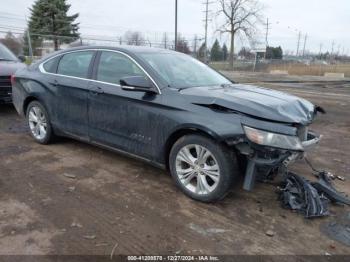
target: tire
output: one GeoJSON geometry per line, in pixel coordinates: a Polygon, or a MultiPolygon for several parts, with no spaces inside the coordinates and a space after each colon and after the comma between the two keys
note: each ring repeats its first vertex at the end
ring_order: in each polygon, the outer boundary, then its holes
{"type": "Polygon", "coordinates": [[[41,103],[37,101],[33,101],[28,105],[26,113],[27,124],[28,124],[31,136],[32,136],[37,143],[45,145],[49,144],[53,141],[54,136],[49,116],[46,109],[45,108],[41,103]]]}
{"type": "Polygon", "coordinates": [[[179,139],[174,145],[170,153],[169,160],[170,173],[176,184],[186,195],[195,200],[207,203],[217,202],[225,197],[229,192],[239,174],[237,162],[235,153],[230,150],[226,147],[206,137],[199,135],[188,135],[179,139]],[[198,158],[198,153],[201,157],[198,158]],[[189,158],[188,152],[191,156],[189,158]]]}

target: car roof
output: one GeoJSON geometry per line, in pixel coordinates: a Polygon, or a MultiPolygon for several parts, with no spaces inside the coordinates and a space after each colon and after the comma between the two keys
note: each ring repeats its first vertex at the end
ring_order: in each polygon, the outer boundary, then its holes
{"type": "Polygon", "coordinates": [[[127,53],[136,53],[134,54],[143,53],[175,53],[177,52],[171,50],[158,48],[142,46],[124,46],[122,45],[117,47],[105,46],[83,46],[77,47],[61,50],[62,54],[63,53],[71,51],[76,51],[90,49],[105,49],[119,51],[127,53]]]}

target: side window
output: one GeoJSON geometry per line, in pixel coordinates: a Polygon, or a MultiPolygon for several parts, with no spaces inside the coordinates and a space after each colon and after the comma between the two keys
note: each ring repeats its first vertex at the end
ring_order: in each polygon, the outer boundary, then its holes
{"type": "Polygon", "coordinates": [[[90,64],[93,57],[94,53],[93,51],[79,51],[81,52],[76,52],[67,54],[62,57],[59,63],[58,67],[57,74],[76,77],[83,78],[87,78],[90,64]]]}
{"type": "Polygon", "coordinates": [[[145,73],[132,61],[127,57],[121,54],[115,52],[103,51],[101,55],[99,64],[97,70],[97,78],[96,80],[100,81],[119,85],[122,78],[130,76],[142,76],[146,77],[145,73]]]}
{"type": "Polygon", "coordinates": [[[51,73],[56,73],[57,69],[58,62],[61,57],[59,56],[57,57],[52,59],[43,64],[43,66],[46,72],[51,73]]]}

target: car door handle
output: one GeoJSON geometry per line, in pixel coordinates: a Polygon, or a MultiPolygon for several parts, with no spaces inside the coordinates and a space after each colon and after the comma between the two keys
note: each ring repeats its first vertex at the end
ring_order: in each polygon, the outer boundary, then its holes
{"type": "Polygon", "coordinates": [[[97,86],[93,86],[90,90],[91,93],[95,95],[104,94],[104,92],[102,88],[97,86]]]}

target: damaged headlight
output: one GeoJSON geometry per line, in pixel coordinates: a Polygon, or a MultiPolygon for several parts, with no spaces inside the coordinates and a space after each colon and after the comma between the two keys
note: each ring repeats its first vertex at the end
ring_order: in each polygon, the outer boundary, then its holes
{"type": "Polygon", "coordinates": [[[249,140],[254,143],[260,145],[274,147],[283,149],[292,150],[303,151],[304,149],[300,140],[297,136],[291,136],[274,133],[269,132],[260,130],[245,126],[243,126],[244,128],[245,133],[249,140]]]}

